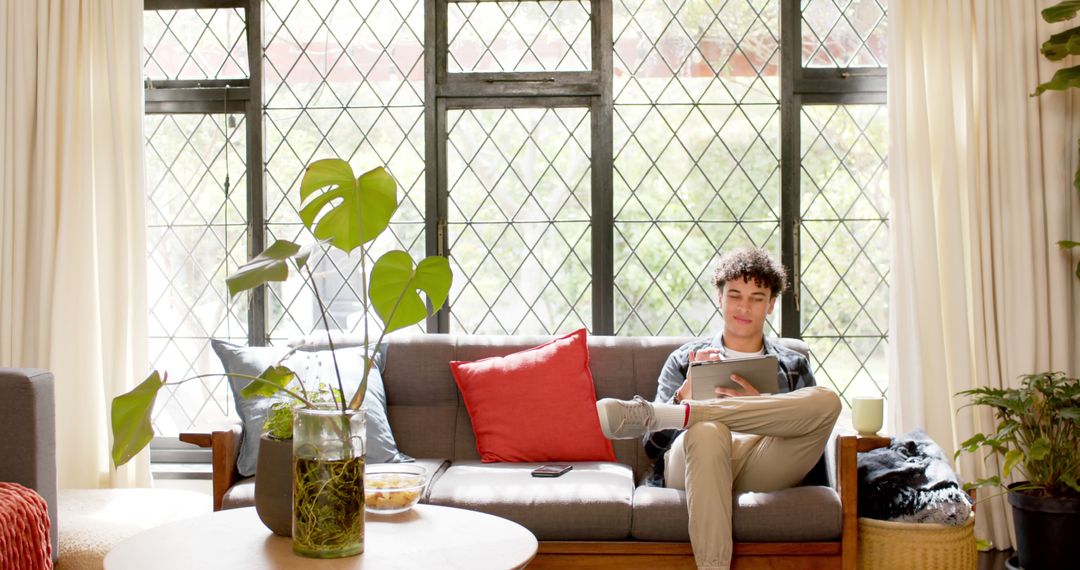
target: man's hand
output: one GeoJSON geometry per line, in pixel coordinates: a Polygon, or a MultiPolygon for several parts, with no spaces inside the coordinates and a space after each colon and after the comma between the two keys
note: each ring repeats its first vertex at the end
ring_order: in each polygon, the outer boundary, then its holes
{"type": "Polygon", "coordinates": [[[746,396],[755,396],[761,394],[754,386],[744,379],[736,374],[732,374],[730,379],[741,386],[743,389],[736,389],[720,387],[716,387],[715,391],[718,398],[746,396]]]}
{"type": "MultiPolygon", "coordinates": [[[[697,362],[722,360],[723,356],[720,349],[708,347],[697,351],[689,351],[689,363],[697,362]]],[[[677,400],[681,402],[687,400],[692,399],[692,388],[691,371],[688,371],[687,377],[679,388],[676,393],[677,400]]]]}

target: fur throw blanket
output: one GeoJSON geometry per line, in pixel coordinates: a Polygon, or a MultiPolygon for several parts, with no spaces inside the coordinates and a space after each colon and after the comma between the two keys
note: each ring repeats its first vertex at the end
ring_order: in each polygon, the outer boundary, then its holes
{"type": "Polygon", "coordinates": [[[858,516],[888,521],[932,523],[959,525],[966,523],[971,513],[971,500],[963,490],[941,448],[920,428],[895,438],[889,446],[858,454],[858,516]]]}

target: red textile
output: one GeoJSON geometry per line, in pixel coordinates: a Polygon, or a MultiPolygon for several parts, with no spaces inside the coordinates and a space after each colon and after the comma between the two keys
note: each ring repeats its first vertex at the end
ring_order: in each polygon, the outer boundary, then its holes
{"type": "Polygon", "coordinates": [[[450,362],[451,370],[461,392],[471,419],[479,453],[483,462],[608,461],[615,461],[611,442],[604,437],[599,424],[593,380],[589,366],[589,358],[585,328],[543,345],[502,357],[494,357],[472,362],[450,362]]]}
{"type": "Polygon", "coordinates": [[[0,482],[0,568],[14,570],[48,570],[52,568],[50,533],[50,524],[47,505],[44,499],[33,490],[16,483],[0,482]]]}

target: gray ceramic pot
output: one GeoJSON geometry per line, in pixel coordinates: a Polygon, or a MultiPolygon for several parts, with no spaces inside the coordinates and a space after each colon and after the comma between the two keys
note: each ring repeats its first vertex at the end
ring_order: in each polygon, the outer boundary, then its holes
{"type": "Polygon", "coordinates": [[[263,435],[260,440],[255,485],[255,507],[262,522],[274,533],[281,536],[290,537],[292,533],[292,440],[275,440],[263,435]]]}

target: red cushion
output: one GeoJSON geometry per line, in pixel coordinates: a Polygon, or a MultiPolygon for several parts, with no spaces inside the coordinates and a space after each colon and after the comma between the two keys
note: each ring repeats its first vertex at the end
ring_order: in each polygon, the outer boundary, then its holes
{"type": "Polygon", "coordinates": [[[582,329],[540,346],[502,357],[494,357],[472,362],[450,362],[451,369],[470,415],[479,453],[483,462],[614,461],[612,443],[602,434],[596,409],[595,391],[589,364],[586,330],[582,329]]]}

